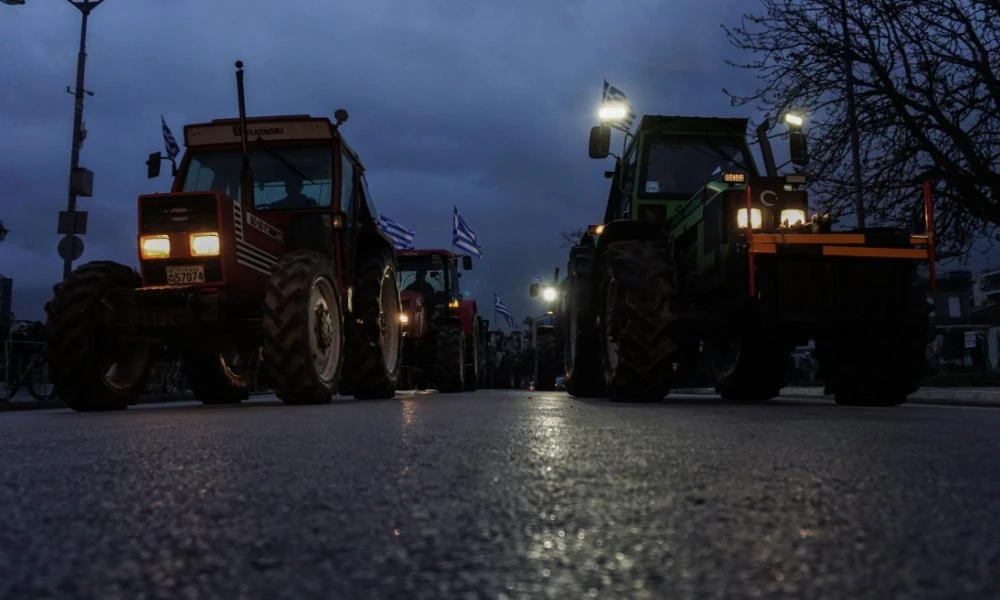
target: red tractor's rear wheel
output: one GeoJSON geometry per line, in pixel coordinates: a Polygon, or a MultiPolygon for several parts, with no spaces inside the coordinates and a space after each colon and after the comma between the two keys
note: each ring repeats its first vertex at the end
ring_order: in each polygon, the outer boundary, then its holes
{"type": "Polygon", "coordinates": [[[335,392],[343,357],[344,335],[343,316],[335,271],[328,258],[315,252],[303,250],[285,254],[274,268],[265,293],[263,328],[263,358],[276,395],[287,404],[317,404],[330,402],[335,392]]]}
{"type": "Polygon", "coordinates": [[[361,265],[354,312],[361,317],[363,324],[357,333],[350,356],[348,371],[352,376],[351,388],[356,399],[385,399],[394,397],[398,379],[402,345],[402,335],[399,317],[401,310],[397,280],[393,261],[388,254],[379,254],[367,258],[361,265]]]}

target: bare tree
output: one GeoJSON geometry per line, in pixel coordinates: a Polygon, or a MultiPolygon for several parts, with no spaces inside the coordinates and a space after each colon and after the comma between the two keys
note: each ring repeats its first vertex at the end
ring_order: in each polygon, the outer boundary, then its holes
{"type": "Polygon", "coordinates": [[[562,241],[559,247],[564,248],[573,246],[579,243],[582,236],[586,233],[587,228],[582,226],[571,230],[560,231],[559,234],[562,241]]]}
{"type": "Polygon", "coordinates": [[[1000,0],[761,0],[762,10],[758,15],[744,15],[740,26],[724,28],[732,46],[755,55],[754,61],[731,65],[757,72],[761,85],[746,97],[728,93],[735,105],[755,104],[760,110],[775,115],[798,109],[811,114],[807,129],[812,151],[812,195],[822,209],[837,215],[853,214],[848,121],[844,98],[848,74],[854,79],[863,172],[864,206],[870,219],[884,225],[911,226],[922,213],[920,182],[927,177],[934,182],[936,232],[942,250],[966,253],[978,239],[996,241],[1000,216],[1000,0]]]}

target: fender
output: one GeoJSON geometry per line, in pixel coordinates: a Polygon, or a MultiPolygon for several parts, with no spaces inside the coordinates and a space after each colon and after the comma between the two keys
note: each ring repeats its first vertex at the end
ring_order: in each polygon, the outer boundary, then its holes
{"type": "Polygon", "coordinates": [[[602,254],[608,244],[620,241],[632,240],[643,241],[657,239],[667,241],[667,231],[663,224],[643,221],[629,220],[618,220],[607,223],[597,241],[597,255],[602,254]]]}

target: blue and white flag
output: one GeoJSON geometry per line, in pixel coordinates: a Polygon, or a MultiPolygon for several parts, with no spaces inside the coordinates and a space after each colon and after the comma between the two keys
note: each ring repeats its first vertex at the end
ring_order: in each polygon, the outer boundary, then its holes
{"type": "Polygon", "coordinates": [[[477,258],[481,258],[482,254],[480,245],[475,234],[458,212],[455,206],[453,220],[453,246],[477,258]]]}
{"type": "Polygon", "coordinates": [[[164,118],[161,114],[161,126],[167,154],[170,159],[174,159],[179,154],[180,150],[179,146],[177,142],[166,123],[164,118]]]}
{"type": "Polygon", "coordinates": [[[415,237],[415,231],[411,229],[407,228],[383,215],[379,215],[379,219],[381,230],[390,238],[395,249],[415,249],[413,241],[415,237]]]}
{"type": "Polygon", "coordinates": [[[509,327],[513,329],[515,326],[514,320],[512,315],[508,309],[500,299],[496,292],[494,295],[494,311],[502,316],[509,327]]]}
{"type": "Polygon", "coordinates": [[[626,107],[627,113],[625,119],[620,122],[611,123],[610,126],[625,132],[629,132],[636,117],[636,114],[630,102],[624,92],[617,88],[609,84],[608,80],[604,80],[603,87],[602,103],[621,103],[626,107]]]}

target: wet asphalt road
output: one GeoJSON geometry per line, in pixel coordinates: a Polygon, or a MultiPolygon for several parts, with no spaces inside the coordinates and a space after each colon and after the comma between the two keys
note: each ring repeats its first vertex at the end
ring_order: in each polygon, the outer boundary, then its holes
{"type": "Polygon", "coordinates": [[[267,399],[236,407],[204,407],[194,404],[142,406],[120,414],[87,415],[55,410],[0,414],[0,507],[0,598],[598,598],[1000,598],[1000,409],[908,405],[897,409],[851,409],[805,400],[746,407],[693,397],[649,406],[573,400],[561,393],[481,392],[459,396],[423,395],[378,402],[344,402],[327,407],[285,407],[267,399]]]}

